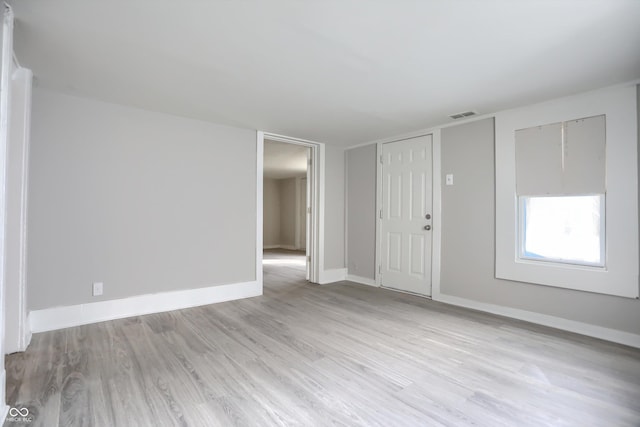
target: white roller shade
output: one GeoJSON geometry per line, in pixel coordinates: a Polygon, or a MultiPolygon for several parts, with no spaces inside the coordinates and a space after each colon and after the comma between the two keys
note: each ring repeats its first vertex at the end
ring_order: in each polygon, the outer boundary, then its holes
{"type": "Polygon", "coordinates": [[[516,186],[518,195],[531,195],[562,194],[563,173],[562,162],[562,123],[555,123],[515,131],[516,143],[516,186]]]}
{"type": "Polygon", "coordinates": [[[565,122],[564,127],[564,187],[565,193],[578,194],[602,194],[606,193],[605,162],[605,138],[606,127],[604,115],[565,122]]]}
{"type": "Polygon", "coordinates": [[[605,115],[591,117],[533,127],[515,131],[516,165],[516,191],[518,195],[557,195],[602,194],[606,193],[605,166],[605,115]]]}

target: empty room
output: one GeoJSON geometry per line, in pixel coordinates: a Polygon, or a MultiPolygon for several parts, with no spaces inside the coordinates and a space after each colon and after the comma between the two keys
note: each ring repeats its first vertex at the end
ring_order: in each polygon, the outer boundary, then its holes
{"type": "Polygon", "coordinates": [[[333,1],[186,1],[8,0],[3,7],[0,65],[0,394],[0,417],[4,426],[489,426],[640,426],[640,186],[640,4],[637,0],[333,1]]]}

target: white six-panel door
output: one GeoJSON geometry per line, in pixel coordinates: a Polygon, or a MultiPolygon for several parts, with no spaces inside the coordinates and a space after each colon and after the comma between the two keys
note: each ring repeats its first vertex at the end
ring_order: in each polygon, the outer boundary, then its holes
{"type": "Polygon", "coordinates": [[[381,234],[381,286],[431,296],[432,220],[432,135],[382,144],[382,189],[381,234]]]}

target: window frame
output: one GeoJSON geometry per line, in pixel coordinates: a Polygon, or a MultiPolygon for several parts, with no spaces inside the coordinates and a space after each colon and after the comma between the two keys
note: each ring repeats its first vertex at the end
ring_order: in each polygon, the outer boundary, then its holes
{"type": "Polygon", "coordinates": [[[500,112],[495,115],[495,260],[495,278],[538,285],[631,298],[639,298],[639,267],[638,164],[638,133],[637,84],[626,84],[500,112]],[[521,260],[518,256],[518,198],[516,190],[516,130],[552,123],[569,121],[577,118],[597,116],[606,115],[606,154],[605,175],[606,183],[605,219],[606,235],[606,269],[579,265],[521,260]]]}
{"type": "Polygon", "coordinates": [[[522,195],[518,196],[518,260],[527,262],[559,264],[565,265],[587,267],[601,269],[606,269],[606,193],[602,194],[582,194],[560,195],[546,195],[542,196],[534,195],[522,195]],[[599,240],[600,262],[598,263],[576,260],[546,257],[532,257],[526,255],[526,199],[537,198],[556,198],[579,197],[592,197],[597,195],[600,199],[600,238],[599,240]]]}

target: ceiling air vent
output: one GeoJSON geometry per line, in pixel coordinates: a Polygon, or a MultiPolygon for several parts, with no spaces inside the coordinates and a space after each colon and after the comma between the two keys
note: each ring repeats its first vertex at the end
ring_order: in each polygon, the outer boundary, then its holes
{"type": "Polygon", "coordinates": [[[450,115],[449,117],[453,119],[458,119],[472,116],[477,114],[476,112],[472,111],[468,111],[460,113],[450,115]]]}

